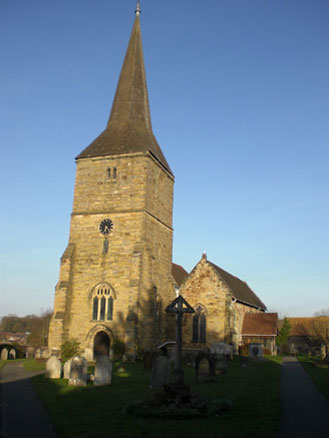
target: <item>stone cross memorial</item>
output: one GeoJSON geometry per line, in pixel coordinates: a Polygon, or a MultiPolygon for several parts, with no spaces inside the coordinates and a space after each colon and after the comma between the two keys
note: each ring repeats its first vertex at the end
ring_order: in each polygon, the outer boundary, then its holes
{"type": "Polygon", "coordinates": [[[184,313],[195,313],[195,311],[180,294],[166,309],[166,313],[174,313],[176,318],[176,340],[175,363],[175,368],[174,372],[176,383],[183,385],[184,383],[184,377],[183,372],[181,369],[181,361],[182,339],[182,317],[184,313]]]}

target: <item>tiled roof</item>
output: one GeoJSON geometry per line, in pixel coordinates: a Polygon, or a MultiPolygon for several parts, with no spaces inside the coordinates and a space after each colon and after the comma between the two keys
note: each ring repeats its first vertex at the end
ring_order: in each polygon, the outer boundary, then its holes
{"type": "Polygon", "coordinates": [[[278,313],[246,313],[244,316],[242,330],[241,334],[245,336],[250,335],[259,335],[263,336],[268,335],[273,336],[277,335],[278,325],[278,313]]]}
{"type": "Polygon", "coordinates": [[[247,283],[243,281],[229,273],[212,263],[208,261],[215,269],[221,278],[222,278],[232,291],[233,295],[237,300],[250,305],[254,307],[260,308],[262,310],[266,311],[266,306],[250,288],[247,283]]]}
{"type": "Polygon", "coordinates": [[[153,156],[171,173],[170,168],[156,140],[152,130],[148,94],[144,64],[139,15],[136,17],[121,72],[109,120],[106,129],[86,148],[77,156],[77,159],[101,156],[135,153],[141,152],[145,153],[149,152],[153,156]]]}
{"type": "Polygon", "coordinates": [[[174,263],[172,263],[172,274],[176,283],[176,284],[179,288],[184,280],[188,275],[187,271],[181,266],[174,263]]]}

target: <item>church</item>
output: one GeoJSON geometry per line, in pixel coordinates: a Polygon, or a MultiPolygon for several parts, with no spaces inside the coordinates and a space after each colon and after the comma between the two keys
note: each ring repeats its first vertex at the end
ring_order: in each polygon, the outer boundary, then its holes
{"type": "Polygon", "coordinates": [[[210,342],[223,341],[232,343],[237,351],[240,341],[244,313],[261,313],[265,315],[266,307],[248,286],[240,280],[209,262],[204,255],[194,270],[189,274],[181,267],[172,263],[173,226],[173,195],[174,175],[153,133],[143,56],[140,23],[140,10],[138,1],[135,19],[107,125],[104,131],[76,157],[76,175],[69,241],[60,261],[59,279],[55,289],[54,312],[50,323],[48,344],[51,354],[59,354],[63,341],[74,338],[79,341],[82,355],[88,360],[96,359],[100,354],[111,355],[111,345],[116,338],[125,342],[127,357],[135,358],[137,350],[152,351],[162,342],[173,338],[173,320],[163,311],[179,292],[196,310],[195,316],[189,314],[184,322],[183,333],[184,347],[203,348],[210,342]]]}

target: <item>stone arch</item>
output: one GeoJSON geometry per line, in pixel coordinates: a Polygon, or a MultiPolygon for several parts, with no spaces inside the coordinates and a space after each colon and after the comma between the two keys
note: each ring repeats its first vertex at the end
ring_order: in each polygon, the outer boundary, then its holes
{"type": "MultiPolygon", "coordinates": [[[[107,335],[108,341],[108,354],[110,358],[112,356],[111,351],[111,346],[113,342],[114,338],[112,331],[106,326],[102,324],[98,324],[98,325],[92,328],[88,333],[86,337],[86,343],[85,356],[87,360],[96,360],[94,348],[95,346],[95,338],[99,340],[101,337],[105,341],[107,335]]],[[[99,354],[101,350],[100,347],[99,354]]],[[[96,354],[97,357],[97,351],[96,354]]],[[[104,347],[104,342],[103,344],[104,347]]]]}

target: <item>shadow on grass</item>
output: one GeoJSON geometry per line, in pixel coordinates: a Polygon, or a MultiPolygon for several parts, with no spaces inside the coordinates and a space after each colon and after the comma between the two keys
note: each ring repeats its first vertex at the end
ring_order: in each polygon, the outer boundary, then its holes
{"type": "Polygon", "coordinates": [[[320,358],[313,357],[299,356],[298,359],[307,373],[319,390],[323,395],[329,403],[329,369],[327,365],[321,363],[320,358]]]}
{"type": "Polygon", "coordinates": [[[48,380],[41,376],[33,377],[33,383],[41,399],[60,438],[66,438],[74,436],[99,438],[105,435],[112,437],[138,437],[153,436],[171,438],[187,435],[192,438],[205,434],[209,437],[277,437],[280,418],[280,370],[279,359],[274,358],[270,360],[253,362],[248,368],[241,367],[241,359],[236,357],[225,374],[219,375],[215,383],[196,383],[193,367],[185,367],[185,382],[191,386],[193,391],[210,399],[222,397],[232,401],[233,409],[214,418],[200,419],[163,420],[128,416],[121,413],[124,406],[134,400],[144,400],[151,397],[153,393],[149,388],[150,373],[144,371],[141,363],[126,364],[127,372],[124,376],[114,372],[112,386],[96,387],[90,385],[84,388],[67,387],[67,380],[48,380]]]}

